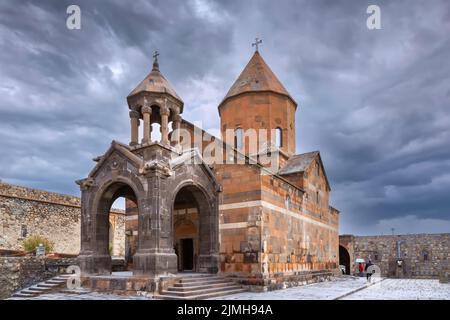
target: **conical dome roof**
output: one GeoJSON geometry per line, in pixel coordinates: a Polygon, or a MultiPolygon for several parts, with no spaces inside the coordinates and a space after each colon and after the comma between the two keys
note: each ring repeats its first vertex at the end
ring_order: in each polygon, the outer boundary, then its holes
{"type": "Polygon", "coordinates": [[[219,106],[229,98],[248,92],[254,92],[269,91],[284,95],[291,99],[294,103],[296,105],[295,101],[284,87],[270,68],[259,53],[260,52],[256,51],[238,78],[229,90],[227,94],[219,106]]]}
{"type": "Polygon", "coordinates": [[[170,95],[174,98],[183,103],[182,99],[178,95],[173,87],[169,82],[162,74],[159,69],[159,65],[157,60],[154,61],[152,70],[145,78],[142,82],[140,82],[136,88],[132,90],[128,97],[129,98],[137,94],[142,92],[161,93],[165,93],[170,95]]]}

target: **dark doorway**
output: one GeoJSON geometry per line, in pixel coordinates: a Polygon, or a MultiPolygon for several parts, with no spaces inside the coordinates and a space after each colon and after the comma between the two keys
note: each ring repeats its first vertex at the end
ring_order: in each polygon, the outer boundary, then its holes
{"type": "Polygon", "coordinates": [[[350,256],[347,250],[347,249],[342,246],[339,246],[339,264],[345,266],[345,274],[350,275],[351,270],[350,269],[350,256]]]}
{"type": "Polygon", "coordinates": [[[191,238],[187,239],[181,239],[181,247],[182,253],[181,251],[182,259],[182,270],[184,271],[188,271],[193,270],[193,254],[194,256],[193,239],[191,238]]]}

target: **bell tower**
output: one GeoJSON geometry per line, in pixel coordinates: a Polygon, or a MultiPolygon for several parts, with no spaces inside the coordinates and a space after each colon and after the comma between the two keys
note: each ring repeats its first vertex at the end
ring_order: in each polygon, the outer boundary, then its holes
{"type": "MultiPolygon", "coordinates": [[[[160,72],[158,60],[159,53],[156,50],[152,58],[154,58],[152,70],[138,86],[128,95],[127,100],[128,106],[130,110],[131,133],[130,146],[150,144],[156,142],[166,146],[170,145],[169,138],[169,122],[172,121],[175,132],[180,128],[181,120],[180,114],[183,112],[183,102],[166,78],[160,72]],[[151,141],[152,124],[156,123],[160,125],[161,137],[160,141],[151,141]],[[139,138],[139,127],[143,121],[143,136],[139,138]]],[[[178,141],[177,137],[174,137],[173,141],[178,141]]]]}
{"type": "Polygon", "coordinates": [[[258,135],[258,145],[266,144],[276,148],[287,158],[295,154],[295,115],[297,104],[278,79],[259,53],[258,46],[262,41],[257,38],[254,44],[256,50],[249,62],[232,86],[218,108],[221,121],[221,129],[222,135],[226,140],[227,130],[234,130],[235,140],[233,144],[238,148],[243,147],[248,152],[246,131],[253,130],[259,131],[264,128],[268,133],[263,136],[258,135]]]}

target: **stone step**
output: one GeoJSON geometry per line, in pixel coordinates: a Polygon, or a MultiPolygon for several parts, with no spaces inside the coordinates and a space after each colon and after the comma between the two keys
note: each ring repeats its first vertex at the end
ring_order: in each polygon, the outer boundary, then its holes
{"type": "Polygon", "coordinates": [[[210,284],[202,284],[188,285],[180,283],[177,283],[172,286],[168,288],[168,291],[187,291],[199,289],[220,288],[220,287],[229,286],[230,284],[234,284],[234,282],[227,281],[223,281],[223,282],[214,283],[210,284]]]}
{"type": "Polygon", "coordinates": [[[183,276],[175,283],[159,294],[154,296],[155,299],[170,299],[179,300],[204,299],[224,296],[247,291],[232,279],[221,275],[207,274],[193,274],[183,276]]]}
{"type": "Polygon", "coordinates": [[[34,291],[38,291],[42,293],[47,292],[52,290],[52,288],[48,287],[44,287],[36,285],[34,286],[27,288],[34,291]]]}
{"type": "Polygon", "coordinates": [[[66,283],[66,280],[60,280],[53,279],[46,281],[46,283],[53,284],[59,284],[57,285],[61,284],[66,283]]]}
{"type": "Polygon", "coordinates": [[[235,284],[232,284],[227,286],[218,288],[214,288],[206,289],[202,288],[194,290],[184,291],[172,291],[166,290],[161,292],[162,295],[166,295],[185,296],[196,296],[202,294],[221,292],[232,290],[242,289],[241,288],[241,287],[235,284]]]}
{"type": "Polygon", "coordinates": [[[28,298],[35,297],[39,294],[30,294],[19,292],[12,294],[12,297],[21,298],[28,298]]]}
{"type": "Polygon", "coordinates": [[[19,298],[26,298],[35,297],[41,294],[47,293],[51,291],[55,288],[59,287],[66,283],[67,279],[70,275],[66,275],[62,274],[64,275],[59,275],[46,281],[38,283],[34,285],[27,288],[21,290],[13,294],[12,297],[19,298]]]}
{"type": "Polygon", "coordinates": [[[55,284],[44,282],[43,283],[39,283],[35,286],[46,288],[50,288],[49,289],[55,288],[60,286],[60,284],[55,284]]]}
{"type": "Polygon", "coordinates": [[[214,298],[220,297],[224,297],[230,295],[239,293],[246,292],[246,290],[242,288],[238,288],[240,289],[222,291],[190,296],[185,296],[165,295],[167,294],[160,295],[156,295],[152,298],[156,299],[175,300],[198,300],[214,298]]]}
{"type": "Polygon", "coordinates": [[[193,279],[181,278],[179,282],[184,284],[203,283],[205,284],[210,283],[225,281],[229,280],[228,278],[224,277],[219,277],[216,276],[212,277],[194,278],[193,279]]]}
{"type": "Polygon", "coordinates": [[[219,276],[217,274],[205,273],[200,273],[184,274],[182,273],[178,275],[181,275],[183,279],[194,278],[214,277],[215,277],[219,276]]]}
{"type": "Polygon", "coordinates": [[[27,294],[31,294],[38,295],[42,293],[42,291],[36,290],[29,288],[25,289],[24,289],[20,291],[20,293],[27,294]]]}

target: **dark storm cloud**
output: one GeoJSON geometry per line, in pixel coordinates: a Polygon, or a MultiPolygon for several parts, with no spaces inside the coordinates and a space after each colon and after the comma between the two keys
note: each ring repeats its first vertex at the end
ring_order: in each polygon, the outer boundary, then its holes
{"type": "Polygon", "coordinates": [[[399,232],[438,232],[450,230],[450,111],[450,4],[446,1],[213,1],[193,0],[189,1],[30,1],[5,1],[0,6],[0,149],[0,178],[10,182],[74,194],[78,193],[73,181],[86,175],[94,163],[89,159],[103,153],[112,139],[127,141],[129,128],[125,97],[150,70],[152,50],[159,49],[161,69],[185,101],[184,117],[191,121],[202,121],[205,129],[219,128],[217,106],[252,54],[250,43],[256,35],[264,38],[261,54],[299,104],[297,115],[297,150],[302,152],[320,149],[333,189],[332,204],[341,210],[341,231],[361,234],[387,232],[393,227],[399,232]],[[77,3],[82,9],[82,30],[72,31],[65,27],[67,5],[77,3]],[[369,4],[379,4],[382,15],[382,30],[371,31],[366,28],[366,9],[369,4]]]}

